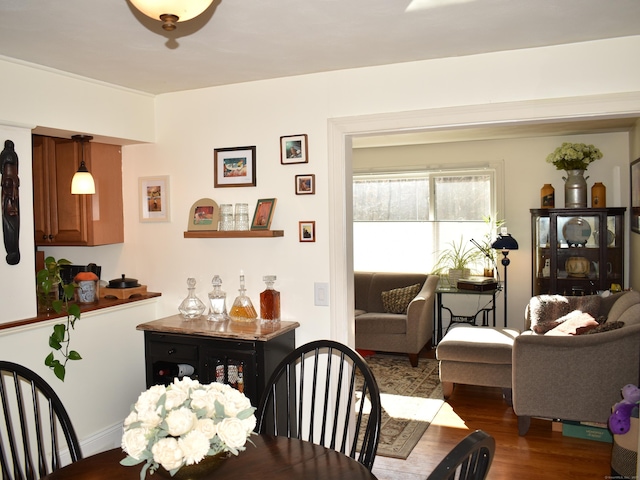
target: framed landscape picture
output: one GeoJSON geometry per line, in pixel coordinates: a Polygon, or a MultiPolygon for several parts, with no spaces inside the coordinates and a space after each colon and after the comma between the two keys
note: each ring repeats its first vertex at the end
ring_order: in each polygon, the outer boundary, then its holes
{"type": "Polygon", "coordinates": [[[315,242],[316,235],[315,228],[315,221],[299,221],[299,242],[315,242]]]}
{"type": "Polygon", "coordinates": [[[248,146],[246,147],[239,147],[214,149],[214,187],[237,187],[256,186],[256,146],[248,146]]]}

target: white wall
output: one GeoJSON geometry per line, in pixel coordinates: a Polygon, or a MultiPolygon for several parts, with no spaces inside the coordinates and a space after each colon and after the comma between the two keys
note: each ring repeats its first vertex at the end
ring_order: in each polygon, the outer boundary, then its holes
{"type": "MultiPolygon", "coordinates": [[[[617,114],[629,108],[627,93],[640,93],[640,64],[628,60],[640,53],[640,36],[587,43],[332,72],[176,93],[151,98],[78,80],[61,77],[48,84],[39,70],[25,71],[0,61],[0,94],[6,121],[144,141],[156,140],[155,144],[131,145],[123,147],[125,244],[90,248],[62,247],[46,249],[46,253],[66,257],[76,263],[96,262],[103,267],[103,278],[110,279],[125,273],[163,294],[158,301],[157,317],[173,314],[186,294],[186,278],[193,275],[198,281],[197,293],[204,301],[214,273],[222,276],[230,302],[236,294],[238,272],[246,271],[248,291],[256,305],[264,274],[277,274],[276,288],[282,292],[282,319],[300,321],[297,343],[320,337],[352,338],[347,277],[349,224],[344,220],[348,209],[342,201],[351,169],[345,147],[353,130],[339,131],[336,126],[359,121],[358,134],[377,131],[376,115],[387,115],[384,129],[401,129],[426,112],[448,127],[489,118],[495,123],[509,116],[511,102],[530,102],[533,117],[519,104],[520,119],[544,119],[548,103],[559,101],[572,108],[571,114],[617,114]],[[272,229],[284,229],[284,238],[256,239],[183,239],[191,204],[204,196],[219,203],[244,201],[253,205],[259,198],[278,198],[272,229]],[[257,146],[257,187],[213,189],[213,149],[247,145],[257,146]],[[154,224],[138,222],[138,177],[168,174],[171,178],[171,222],[154,224]],[[304,165],[279,165],[279,136],[302,133],[309,135],[309,163],[304,165]],[[316,195],[295,196],[295,174],[316,174],[316,195]],[[313,282],[332,282],[330,308],[313,305],[313,282]],[[317,242],[299,244],[297,230],[300,220],[316,220],[317,242]],[[568,96],[620,95],[624,102],[592,105],[589,101],[571,102],[568,96]],[[597,65],[586,75],[564,74],[570,64],[597,65]],[[135,120],[125,119],[130,99],[135,120]],[[34,101],[31,94],[42,87],[49,95],[37,94],[34,101]],[[80,99],[72,93],[81,86],[83,94],[80,99]]],[[[536,155],[536,163],[527,166],[531,175],[523,177],[515,160],[504,174],[511,180],[505,194],[511,205],[505,216],[512,230],[528,237],[529,207],[536,206],[539,187],[555,174],[554,185],[560,186],[559,172],[554,174],[536,155]]],[[[40,366],[42,355],[34,350],[46,337],[45,331],[27,335],[17,331],[9,342],[0,338],[0,350],[28,365],[40,366]],[[23,345],[19,353],[12,346],[23,345]]],[[[132,402],[132,391],[121,392],[117,379],[107,379],[101,402],[78,405],[72,416],[81,424],[86,420],[94,431],[111,424],[93,419],[96,408],[117,398],[132,402]]],[[[117,353],[138,376],[142,370],[140,337],[134,330],[137,316],[119,332],[136,340],[123,349],[109,343],[101,353],[105,360],[117,353]]],[[[1,321],[13,320],[3,311],[7,300],[35,306],[32,282],[16,277],[16,283],[2,299],[1,321]]],[[[524,248],[513,255],[509,279],[528,278],[529,250],[524,248]]],[[[509,289],[510,306],[520,312],[528,286],[519,293],[509,289]]],[[[91,350],[101,337],[79,341],[78,349],[91,350]]],[[[608,175],[597,166],[591,172],[607,183],[608,175]]],[[[0,275],[14,275],[4,264],[0,275]]],[[[25,268],[31,266],[25,251],[25,268]]],[[[29,195],[28,186],[20,194],[29,195]]]]}

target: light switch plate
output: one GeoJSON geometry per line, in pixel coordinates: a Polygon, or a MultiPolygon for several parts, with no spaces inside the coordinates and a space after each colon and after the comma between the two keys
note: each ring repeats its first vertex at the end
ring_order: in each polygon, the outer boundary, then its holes
{"type": "Polygon", "coordinates": [[[329,287],[327,283],[314,282],[314,304],[317,306],[329,306],[329,287]]]}

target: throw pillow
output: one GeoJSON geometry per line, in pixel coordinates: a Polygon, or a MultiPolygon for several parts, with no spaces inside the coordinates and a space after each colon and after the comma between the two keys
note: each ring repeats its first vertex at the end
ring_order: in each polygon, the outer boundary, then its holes
{"type": "Polygon", "coordinates": [[[409,304],[420,291],[421,285],[419,284],[409,286],[381,292],[383,307],[386,313],[405,314],[409,304]]]}
{"type": "Polygon", "coordinates": [[[620,321],[616,321],[612,322],[609,322],[601,324],[599,326],[592,329],[586,332],[586,334],[591,334],[600,333],[613,330],[618,329],[624,326],[624,322],[620,321]]]}
{"type": "Polygon", "coordinates": [[[571,310],[579,310],[583,312],[591,315],[592,317],[597,318],[599,314],[602,298],[598,295],[588,295],[584,296],[572,296],[568,297],[569,301],[569,305],[571,310]]]}
{"type": "Polygon", "coordinates": [[[585,333],[590,330],[595,328],[599,325],[595,319],[590,314],[579,311],[574,311],[569,314],[567,319],[557,319],[559,320],[563,320],[559,325],[549,331],[544,335],[551,335],[549,336],[558,335],[579,335],[585,333]]]}
{"type": "MultiPolygon", "coordinates": [[[[531,298],[529,305],[530,325],[535,332],[535,326],[540,323],[552,322],[566,315],[571,311],[567,297],[560,295],[542,295],[531,298]]],[[[548,330],[543,327],[543,333],[548,330]]]]}

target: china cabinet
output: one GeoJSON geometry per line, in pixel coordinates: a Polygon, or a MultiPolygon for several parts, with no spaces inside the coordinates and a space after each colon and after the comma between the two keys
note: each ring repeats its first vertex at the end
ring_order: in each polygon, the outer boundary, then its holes
{"type": "Polygon", "coordinates": [[[85,145],[84,160],[95,181],[96,193],[92,195],[71,195],[71,181],[80,163],[80,144],[70,139],[33,135],[32,141],[33,155],[34,236],[36,246],[70,245],[79,246],[90,246],[120,243],[124,242],[122,184],[121,146],[91,142],[85,145]]]}
{"type": "Polygon", "coordinates": [[[531,209],[532,241],[532,295],[550,294],[577,295],[591,294],[601,290],[624,288],[624,215],[626,208],[551,208],[551,209],[531,209]]]}

